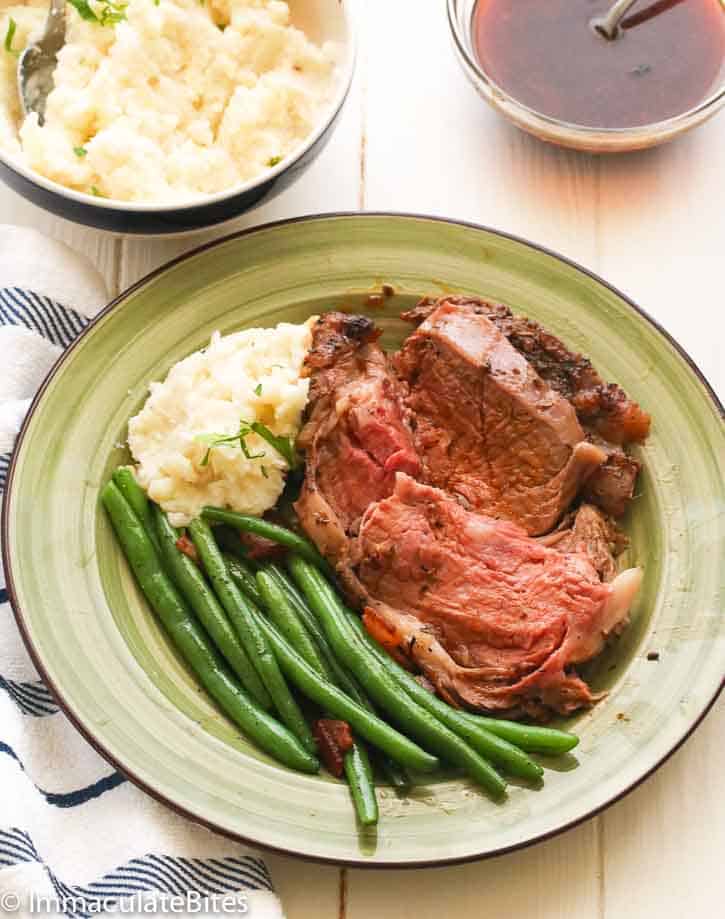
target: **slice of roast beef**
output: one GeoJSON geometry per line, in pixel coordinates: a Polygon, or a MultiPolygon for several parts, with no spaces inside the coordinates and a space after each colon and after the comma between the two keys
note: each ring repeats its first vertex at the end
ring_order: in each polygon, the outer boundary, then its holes
{"type": "Polygon", "coordinates": [[[517,522],[531,535],[543,534],[555,526],[588,478],[607,457],[600,448],[588,442],[571,404],[542,380],[522,354],[516,350],[476,302],[450,298],[439,302],[394,358],[394,365],[407,387],[406,403],[413,419],[415,445],[422,462],[424,480],[458,497],[467,507],[517,522]]]}
{"type": "Polygon", "coordinates": [[[552,712],[567,714],[595,700],[589,687],[571,667],[598,654],[606,639],[625,620],[642,578],[639,569],[629,569],[609,584],[602,583],[586,554],[548,548],[511,523],[470,512],[439,489],[419,484],[404,474],[397,475],[394,494],[368,507],[352,551],[353,572],[366,598],[367,615],[377,616],[398,646],[420,668],[442,697],[455,705],[512,716],[527,715],[542,719],[552,712]]]}
{"type": "Polygon", "coordinates": [[[515,315],[503,304],[489,302],[478,298],[461,296],[438,299],[426,298],[402,317],[416,324],[423,322],[441,303],[446,302],[481,310],[531,364],[539,375],[557,392],[572,403],[589,440],[601,447],[607,454],[606,461],[590,476],[585,489],[585,497],[613,516],[621,516],[632,498],[640,464],[621,449],[622,444],[645,441],[649,431],[651,418],[639,405],[631,400],[618,385],[604,381],[586,357],[570,350],[557,338],[534,321],[515,315]]]}
{"type": "Polygon", "coordinates": [[[586,357],[567,348],[564,343],[535,322],[524,317],[514,315],[506,305],[468,296],[452,296],[440,299],[423,298],[413,310],[403,314],[403,318],[415,323],[422,323],[440,306],[445,303],[480,312],[492,321],[518,351],[524,355],[539,375],[557,392],[573,404],[582,423],[587,424],[607,441],[616,444],[644,441],[649,433],[651,417],[616,384],[604,381],[586,357]]]}
{"type": "Polygon", "coordinates": [[[296,509],[303,526],[319,548],[334,564],[344,567],[350,537],[356,533],[361,517],[369,505],[393,492],[395,472],[401,470],[417,476],[421,469],[404,413],[400,383],[389,371],[386,356],[377,343],[379,333],[370,319],[338,313],[327,313],[319,320],[313,331],[313,344],[306,360],[306,371],[311,377],[308,417],[297,444],[306,454],[305,478],[296,509]]]}

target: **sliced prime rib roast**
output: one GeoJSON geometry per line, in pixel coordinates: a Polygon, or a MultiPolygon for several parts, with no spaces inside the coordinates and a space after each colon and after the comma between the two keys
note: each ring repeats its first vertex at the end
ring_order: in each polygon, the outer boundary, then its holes
{"type": "Polygon", "coordinates": [[[372,321],[364,317],[328,312],[318,322],[313,331],[313,344],[305,363],[311,378],[309,416],[297,442],[306,454],[306,474],[296,509],[304,527],[323,553],[338,566],[343,565],[349,548],[349,538],[356,533],[361,517],[369,505],[392,492],[396,471],[405,471],[416,477],[421,469],[406,420],[400,384],[389,372],[386,355],[376,342],[380,334],[372,321]]]}
{"type": "Polygon", "coordinates": [[[485,312],[477,301],[448,298],[438,302],[392,360],[407,388],[406,403],[414,420],[414,441],[423,465],[425,481],[455,495],[469,508],[514,521],[532,535],[546,533],[555,526],[587,480],[606,459],[606,452],[588,441],[570,402],[546,383],[485,312]]]}
{"type": "MultiPolygon", "coordinates": [[[[400,649],[416,663],[443,696],[455,704],[507,714],[543,717],[552,710],[566,712],[593,701],[588,687],[570,668],[598,653],[606,636],[623,621],[640,578],[636,570],[604,584],[597,574],[612,575],[605,554],[616,548],[616,540],[598,526],[604,519],[594,507],[588,515],[583,508],[546,537],[535,540],[516,524],[466,509],[459,499],[421,482],[427,474],[415,448],[418,419],[408,399],[408,386],[395,374],[377,342],[378,333],[370,319],[329,312],[317,324],[306,366],[311,378],[309,413],[297,444],[306,451],[305,481],[296,508],[304,529],[335,566],[349,597],[383,623],[400,649]]],[[[556,424],[536,442],[563,454],[580,444],[576,420],[561,406],[565,439],[556,424]]],[[[532,428],[547,414],[544,405],[541,413],[533,413],[532,428]]]]}
{"type": "Polygon", "coordinates": [[[641,571],[633,568],[620,574],[610,583],[603,583],[585,553],[552,549],[531,538],[517,525],[468,511],[444,491],[418,483],[400,472],[392,495],[368,506],[351,554],[353,576],[358,580],[367,612],[381,619],[394,645],[410,657],[450,703],[502,714],[541,717],[551,710],[565,714],[594,701],[588,685],[570,668],[598,654],[608,636],[622,626],[641,579],[641,571]]]}
{"type": "Polygon", "coordinates": [[[621,449],[627,443],[644,441],[649,433],[651,417],[617,385],[604,381],[586,357],[567,348],[565,344],[534,321],[513,314],[507,306],[473,297],[456,296],[439,299],[425,298],[403,317],[416,324],[424,323],[435,310],[444,304],[481,314],[490,320],[549,386],[572,404],[589,440],[606,452],[606,460],[589,478],[585,487],[585,496],[612,516],[621,516],[632,498],[640,464],[621,449]]]}

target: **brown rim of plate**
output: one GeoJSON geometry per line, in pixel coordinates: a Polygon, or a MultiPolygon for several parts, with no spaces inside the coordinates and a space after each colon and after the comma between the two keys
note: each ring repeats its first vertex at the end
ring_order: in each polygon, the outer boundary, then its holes
{"type": "Polygon", "coordinates": [[[619,290],[585,267],[543,246],[514,235],[468,221],[405,212],[385,211],[341,211],[283,219],[245,229],[197,247],[158,267],[117,296],[95,316],[52,366],[33,399],[16,440],[7,476],[0,527],[2,542],[2,559],[9,599],[22,639],[39,674],[55,698],[62,712],[97,753],[140,789],[178,814],[227,838],[275,853],[317,863],[362,869],[410,869],[447,867],[501,856],[550,839],[598,815],[642,784],[680,748],[702,722],[717,700],[725,685],[725,676],[711,698],[694,719],[688,730],[650,769],[616,795],[574,820],[525,841],[484,854],[422,861],[375,864],[352,860],[309,856],[280,847],[266,846],[254,839],[226,830],[190,812],[151,787],[123,765],[102,746],[75,714],[45,669],[29,636],[16,595],[8,549],[9,541],[8,497],[12,488],[18,451],[32,416],[48,385],[80,340],[104,317],[123,302],[127,296],[179,263],[232,240],[275,228],[314,221],[343,218],[387,218],[421,220],[450,224],[489,233],[541,252],[582,273],[612,292],[655,328],[681,356],[702,384],[724,421],[725,408],[702,372],[682,346],[650,315],[619,290]]]}

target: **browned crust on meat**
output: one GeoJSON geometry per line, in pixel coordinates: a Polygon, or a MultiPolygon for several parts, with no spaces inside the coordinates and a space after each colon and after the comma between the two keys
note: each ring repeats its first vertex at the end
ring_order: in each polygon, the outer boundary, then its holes
{"type": "Polygon", "coordinates": [[[311,377],[310,394],[310,404],[314,402],[336,386],[340,376],[345,374],[345,368],[349,360],[355,358],[362,347],[377,340],[381,333],[372,320],[362,315],[350,315],[339,312],[329,312],[319,318],[313,328],[313,342],[305,360],[305,374],[311,377]]]}
{"type": "Polygon", "coordinates": [[[586,482],[583,492],[584,499],[595,504],[614,517],[622,517],[634,496],[636,483],[640,468],[640,463],[622,451],[611,451],[605,461],[586,482]]]}

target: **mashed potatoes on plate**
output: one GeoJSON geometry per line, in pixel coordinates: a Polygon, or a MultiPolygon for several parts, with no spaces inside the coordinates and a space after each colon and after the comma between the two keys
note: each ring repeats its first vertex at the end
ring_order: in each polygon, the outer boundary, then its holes
{"type": "Polygon", "coordinates": [[[252,179],[295,150],[319,123],[335,89],[335,48],[329,43],[320,48],[290,23],[289,7],[279,0],[99,0],[67,0],[67,45],[61,50],[43,127],[34,113],[22,120],[16,85],[17,53],[43,29],[49,1],[0,2],[0,78],[0,149],[39,174],[78,191],[125,201],[177,204],[195,200],[252,179]]]}
{"type": "Polygon", "coordinates": [[[238,442],[219,443],[221,439],[238,433],[241,424],[262,423],[267,431],[295,443],[308,395],[309,380],[301,376],[305,357],[311,344],[314,317],[303,324],[281,324],[271,329],[249,329],[225,336],[215,333],[208,348],[195,352],[172,367],[164,381],[151,383],[149,396],[142,410],[129,421],[128,443],[137,466],[135,475],[151,499],[167,511],[173,526],[187,525],[206,504],[228,507],[243,513],[260,515],[275,505],[283,489],[289,462],[264,437],[252,432],[244,437],[244,447],[238,442]]]}

